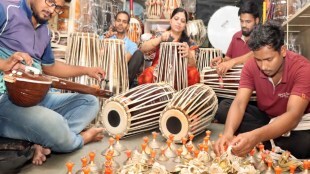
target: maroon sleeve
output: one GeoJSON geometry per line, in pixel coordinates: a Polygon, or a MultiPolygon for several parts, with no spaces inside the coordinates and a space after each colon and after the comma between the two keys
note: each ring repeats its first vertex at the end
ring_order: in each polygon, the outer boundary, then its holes
{"type": "Polygon", "coordinates": [[[247,61],[242,70],[241,76],[239,84],[239,88],[248,88],[254,90],[255,90],[254,76],[254,72],[253,70],[258,67],[256,67],[255,60],[253,59],[251,59],[247,61]]]}
{"type": "Polygon", "coordinates": [[[310,101],[310,65],[309,61],[305,60],[305,62],[301,64],[301,67],[298,67],[294,78],[294,84],[292,89],[291,94],[299,96],[310,101]]]}
{"type": "Polygon", "coordinates": [[[233,45],[232,47],[234,38],[233,36],[231,43],[230,41],[230,44],[226,53],[226,56],[232,58],[232,51],[233,47],[232,49],[233,45]]]}

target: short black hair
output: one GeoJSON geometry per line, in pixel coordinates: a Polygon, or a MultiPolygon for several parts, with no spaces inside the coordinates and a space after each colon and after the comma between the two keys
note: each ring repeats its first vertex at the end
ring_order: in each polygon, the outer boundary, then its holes
{"type": "Polygon", "coordinates": [[[256,26],[252,32],[250,36],[250,38],[248,42],[248,45],[252,51],[255,51],[259,49],[264,46],[269,46],[273,48],[276,51],[280,52],[281,48],[284,44],[284,32],[282,28],[280,23],[277,21],[271,20],[262,25],[261,24],[256,26]]]}
{"type": "Polygon", "coordinates": [[[259,18],[259,10],[258,5],[253,1],[255,0],[245,0],[241,2],[240,7],[238,11],[238,16],[241,16],[239,15],[247,13],[253,15],[254,19],[259,18]]]}
{"type": "Polygon", "coordinates": [[[120,11],[115,15],[115,19],[116,21],[119,14],[123,14],[127,15],[128,19],[128,25],[130,22],[130,16],[128,12],[124,11],[120,11]]]}

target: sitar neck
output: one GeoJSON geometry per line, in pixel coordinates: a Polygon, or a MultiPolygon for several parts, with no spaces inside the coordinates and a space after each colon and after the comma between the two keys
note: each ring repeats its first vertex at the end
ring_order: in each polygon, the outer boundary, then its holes
{"type": "Polygon", "coordinates": [[[80,93],[86,94],[90,94],[98,97],[109,98],[113,96],[113,93],[110,91],[98,89],[94,87],[92,87],[85,85],[73,82],[66,80],[61,79],[53,78],[52,83],[52,87],[55,88],[59,89],[68,90],[80,93]]]}

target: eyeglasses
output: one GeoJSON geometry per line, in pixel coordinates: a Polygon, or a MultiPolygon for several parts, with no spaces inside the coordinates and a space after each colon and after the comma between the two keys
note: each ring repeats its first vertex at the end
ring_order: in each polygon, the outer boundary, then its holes
{"type": "Polygon", "coordinates": [[[62,14],[63,12],[63,7],[58,5],[57,6],[54,0],[45,0],[45,3],[50,7],[55,7],[54,11],[58,14],[62,14]]]}

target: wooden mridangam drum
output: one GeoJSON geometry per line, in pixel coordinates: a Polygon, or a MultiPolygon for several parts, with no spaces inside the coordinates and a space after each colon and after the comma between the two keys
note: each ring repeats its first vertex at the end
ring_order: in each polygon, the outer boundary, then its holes
{"type": "MultiPolygon", "coordinates": [[[[203,69],[200,75],[201,75],[201,83],[203,83],[210,86],[215,92],[218,97],[226,98],[230,99],[234,99],[236,95],[238,90],[241,73],[243,66],[244,65],[238,65],[227,71],[227,73],[223,76],[222,77],[218,75],[216,69],[212,69],[211,67],[207,67],[203,69]]],[[[252,101],[257,99],[256,98],[255,91],[251,98],[252,101]]]]}
{"type": "Polygon", "coordinates": [[[191,39],[193,39],[198,46],[200,46],[205,42],[207,35],[207,31],[205,26],[202,20],[198,19],[200,20],[196,20],[188,21],[188,23],[186,25],[187,33],[191,39]]]}
{"type": "Polygon", "coordinates": [[[175,94],[172,100],[168,104],[164,111],[161,113],[159,123],[161,132],[164,137],[168,138],[170,134],[174,134],[174,141],[181,142],[182,137],[187,137],[189,133],[192,134],[197,135],[200,133],[204,132],[213,119],[218,108],[218,100],[215,93],[212,88],[206,85],[202,84],[195,84],[195,85],[185,88],[175,94]]]}
{"type": "Polygon", "coordinates": [[[100,43],[100,57],[98,61],[99,66],[103,68],[104,69],[106,73],[106,77],[109,81],[106,87],[105,88],[110,91],[111,91],[116,94],[116,95],[126,91],[129,89],[128,72],[128,67],[125,55],[125,50],[124,41],[119,39],[103,39],[100,43]]]}
{"type": "Polygon", "coordinates": [[[186,58],[182,58],[180,52],[179,54],[178,48],[183,43],[171,42],[164,42],[160,44],[160,50],[159,63],[154,72],[155,82],[161,82],[163,81],[169,84],[175,88],[173,89],[180,90],[188,86],[188,78],[187,71],[188,59],[186,58]]]}
{"type": "Polygon", "coordinates": [[[158,122],[160,114],[167,104],[172,98],[175,91],[170,85],[163,83],[153,83],[151,84],[146,84],[138,86],[126,92],[111,98],[107,100],[105,105],[102,111],[102,120],[103,124],[107,131],[111,135],[117,135],[117,134],[128,137],[136,134],[143,133],[148,130],[150,130],[158,128],[158,122]]]}
{"type": "Polygon", "coordinates": [[[210,67],[211,65],[211,60],[217,57],[222,57],[222,51],[220,49],[208,48],[199,48],[199,54],[197,58],[197,67],[199,72],[201,72],[202,71],[204,67],[210,67]]]}

